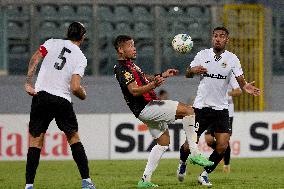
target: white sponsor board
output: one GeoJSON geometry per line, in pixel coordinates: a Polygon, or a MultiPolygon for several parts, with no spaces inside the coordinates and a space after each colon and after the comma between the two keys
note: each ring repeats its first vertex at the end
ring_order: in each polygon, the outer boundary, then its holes
{"type": "Polygon", "coordinates": [[[232,141],[237,141],[240,145],[240,152],[238,157],[284,157],[284,112],[264,112],[262,113],[236,113],[234,120],[232,141]]]}
{"type": "MultiPolygon", "coordinates": [[[[262,113],[236,113],[234,118],[233,127],[233,134],[230,141],[232,157],[284,157],[284,114],[280,112],[264,112],[262,113]]],[[[151,144],[152,140],[151,136],[140,121],[131,114],[111,114],[111,159],[144,159],[148,157],[149,151],[149,145],[151,144]]],[[[181,129],[180,121],[177,121],[177,125],[172,125],[169,130],[171,138],[170,151],[166,152],[164,156],[166,158],[179,158],[179,147],[184,141],[184,133],[181,129]]],[[[208,156],[212,153],[212,149],[207,146],[202,135],[199,142],[199,147],[202,152],[208,156]]]]}
{"type": "MultiPolygon", "coordinates": [[[[131,114],[98,114],[80,115],[77,116],[79,125],[79,133],[89,159],[147,159],[152,146],[154,145],[153,140],[146,126],[131,114]]],[[[284,157],[284,113],[280,112],[264,112],[262,113],[236,113],[234,118],[233,127],[233,134],[231,138],[231,151],[232,157],[284,157]]],[[[6,114],[0,116],[0,160],[25,160],[28,147],[28,129],[29,115],[18,115],[6,114]]],[[[45,137],[45,143],[41,153],[41,159],[51,160],[58,159],[64,160],[67,159],[72,159],[70,148],[63,134],[56,126],[54,120],[50,125],[45,137]]],[[[171,138],[169,152],[168,150],[162,158],[179,158],[179,147],[185,141],[185,136],[182,127],[181,122],[177,120],[177,123],[169,126],[169,129],[171,138]]],[[[202,152],[209,156],[212,151],[206,144],[203,135],[200,139],[199,146],[202,152]]]]}
{"type": "MultiPolygon", "coordinates": [[[[147,127],[132,114],[111,114],[111,159],[147,159],[152,146],[153,139],[149,132],[147,127]]],[[[168,158],[177,158],[177,152],[179,149],[181,142],[185,140],[185,136],[180,123],[175,125],[169,126],[169,132],[171,137],[169,151],[166,152],[163,157],[168,158]]]]}
{"type": "MultiPolygon", "coordinates": [[[[28,129],[29,115],[0,115],[0,160],[22,160],[26,159],[26,157],[28,146],[28,129]]],[[[96,115],[78,115],[77,117],[79,125],[79,133],[83,144],[86,150],[87,156],[91,159],[104,159],[109,158],[109,115],[96,115]]],[[[52,160],[57,160],[72,159],[72,154],[69,146],[66,140],[65,136],[57,127],[55,121],[52,121],[45,135],[45,140],[44,145],[41,152],[41,159],[52,160]]]]}

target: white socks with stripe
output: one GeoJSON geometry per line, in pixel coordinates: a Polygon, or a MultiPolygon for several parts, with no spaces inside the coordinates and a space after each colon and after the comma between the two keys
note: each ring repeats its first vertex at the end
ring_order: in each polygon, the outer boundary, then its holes
{"type": "Polygon", "coordinates": [[[194,125],[195,125],[195,116],[193,115],[189,115],[191,116],[185,116],[182,120],[183,128],[185,132],[187,140],[189,145],[190,151],[193,156],[200,154],[200,152],[198,148],[197,141],[197,133],[196,133],[194,125]]]}
{"type": "Polygon", "coordinates": [[[162,146],[158,144],[152,148],[152,149],[149,155],[147,164],[144,171],[143,176],[144,181],[151,181],[151,178],[152,174],[155,170],[158,165],[160,160],[162,156],[167,150],[170,147],[168,146],[162,146]]]}
{"type": "Polygon", "coordinates": [[[29,187],[33,187],[33,184],[26,184],[25,189],[28,189],[29,187]]]}

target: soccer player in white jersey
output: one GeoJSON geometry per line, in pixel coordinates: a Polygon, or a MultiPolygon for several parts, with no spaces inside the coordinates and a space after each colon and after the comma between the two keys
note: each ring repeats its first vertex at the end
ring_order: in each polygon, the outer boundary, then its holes
{"type": "MultiPolygon", "coordinates": [[[[241,95],[242,94],[242,90],[241,90],[239,85],[236,79],[232,73],[231,80],[230,78],[228,89],[227,96],[229,107],[228,106],[229,116],[229,131],[230,137],[232,134],[232,128],[234,113],[234,108],[233,97],[236,97],[241,95]]],[[[209,146],[214,149],[216,148],[216,142],[214,134],[214,128],[208,127],[205,133],[205,140],[208,146],[209,146]]],[[[229,173],[230,171],[230,157],[231,151],[230,144],[228,144],[228,146],[224,154],[223,160],[224,160],[223,172],[229,173]]]]}
{"type": "MultiPolygon", "coordinates": [[[[229,40],[229,31],[224,27],[218,27],[213,30],[212,37],[212,42],[213,48],[202,50],[197,54],[186,71],[186,77],[190,78],[195,74],[200,74],[200,82],[195,100],[193,105],[195,114],[195,124],[197,135],[200,136],[208,127],[212,127],[214,130],[214,135],[216,139],[216,148],[210,156],[209,160],[214,162],[214,165],[205,167],[203,171],[198,178],[199,183],[203,185],[209,186],[213,185],[209,182],[208,174],[211,173],[222,159],[225,151],[227,149],[230,137],[227,93],[230,77],[233,74],[242,90],[249,94],[256,96],[260,95],[260,90],[253,85],[254,82],[248,83],[245,80],[240,62],[236,55],[224,49],[229,40]]],[[[181,146],[180,153],[180,159],[179,172],[187,166],[183,162],[187,158],[189,151],[187,143],[185,143],[181,146]]]]}
{"type": "Polygon", "coordinates": [[[71,148],[73,158],[76,163],[82,178],[82,189],[96,189],[90,178],[89,173],[88,161],[85,151],[78,134],[78,125],[71,101],[70,90],[77,97],[83,101],[86,97],[86,92],[80,83],[87,65],[87,60],[79,47],[84,40],[86,31],[85,27],[80,22],[74,22],[69,25],[67,36],[67,40],[59,39],[49,39],[34,53],[29,63],[27,77],[25,87],[26,92],[33,97],[31,107],[29,127],[29,147],[27,155],[26,172],[26,184],[25,189],[34,189],[33,184],[40,158],[40,153],[43,146],[45,133],[50,123],[54,118],[59,129],[64,132],[71,148]],[[33,77],[37,66],[42,59],[42,62],[34,88],[32,82],[33,77]]]}

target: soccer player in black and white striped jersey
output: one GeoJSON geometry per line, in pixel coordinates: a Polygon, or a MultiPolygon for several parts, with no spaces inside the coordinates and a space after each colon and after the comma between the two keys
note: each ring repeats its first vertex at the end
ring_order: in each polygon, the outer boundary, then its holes
{"type": "MultiPolygon", "coordinates": [[[[213,48],[202,50],[197,54],[186,71],[186,77],[189,78],[196,74],[200,75],[200,82],[195,100],[193,106],[195,113],[195,124],[197,135],[200,136],[210,125],[214,130],[214,135],[216,139],[216,148],[210,156],[209,160],[214,162],[214,165],[205,167],[203,171],[198,178],[199,183],[203,185],[209,186],[213,185],[209,182],[208,174],[214,170],[223,157],[224,153],[227,148],[230,137],[227,93],[229,81],[232,74],[233,74],[241,88],[246,93],[256,96],[260,95],[260,90],[254,86],[254,82],[247,83],[244,77],[240,62],[236,55],[224,49],[229,41],[229,31],[224,27],[218,27],[213,30],[212,37],[212,42],[213,48]]],[[[178,170],[178,174],[179,180],[182,180],[186,172],[186,165],[185,161],[187,158],[189,153],[187,142],[181,146],[180,155],[180,164],[178,170]]]]}

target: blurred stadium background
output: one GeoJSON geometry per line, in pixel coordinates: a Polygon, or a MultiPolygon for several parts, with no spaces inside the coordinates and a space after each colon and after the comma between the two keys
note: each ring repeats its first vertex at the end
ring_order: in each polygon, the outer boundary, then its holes
{"type": "MultiPolygon", "coordinates": [[[[243,95],[235,100],[236,110],[240,112],[236,116],[234,126],[236,137],[234,141],[247,145],[237,147],[234,157],[284,157],[284,116],[284,2],[275,0],[135,0],[42,0],[38,1],[30,0],[0,0],[0,108],[0,160],[25,160],[27,141],[26,127],[28,123],[31,99],[25,92],[23,88],[29,59],[34,51],[48,38],[64,38],[68,25],[73,21],[81,21],[87,28],[87,39],[82,48],[88,60],[88,64],[83,84],[87,86],[88,99],[84,102],[74,99],[74,105],[81,127],[83,140],[86,144],[87,151],[90,159],[127,159],[146,158],[148,153],[144,148],[150,141],[148,134],[141,134],[138,121],[131,115],[113,75],[113,67],[116,62],[116,54],[111,41],[119,34],[128,34],[135,38],[138,53],[137,64],[147,73],[158,73],[170,67],[179,69],[181,73],[180,77],[169,79],[164,87],[169,93],[171,99],[187,102],[196,94],[198,79],[185,79],[183,75],[186,68],[199,50],[211,47],[210,35],[213,28],[220,25],[226,26],[230,32],[230,43],[227,48],[238,56],[245,71],[245,76],[248,81],[256,80],[256,85],[262,89],[263,93],[262,97],[252,97],[243,95]],[[171,46],[171,40],[177,33],[187,33],[193,38],[194,46],[192,52],[186,55],[181,55],[174,52],[171,46]],[[130,150],[119,153],[119,149],[130,150]],[[133,137],[126,139],[120,136],[127,136],[133,137]],[[122,132],[124,128],[132,130],[122,132]],[[257,150],[253,150],[250,146],[255,146],[257,150]],[[127,125],[128,121],[132,126],[127,125]]],[[[57,144],[61,134],[55,129],[51,128],[46,149],[42,156],[47,159],[71,159],[70,152],[60,143],[62,149],[57,149],[57,144]]],[[[167,157],[177,158],[178,144],[174,138],[174,152],[167,157]]]]}

